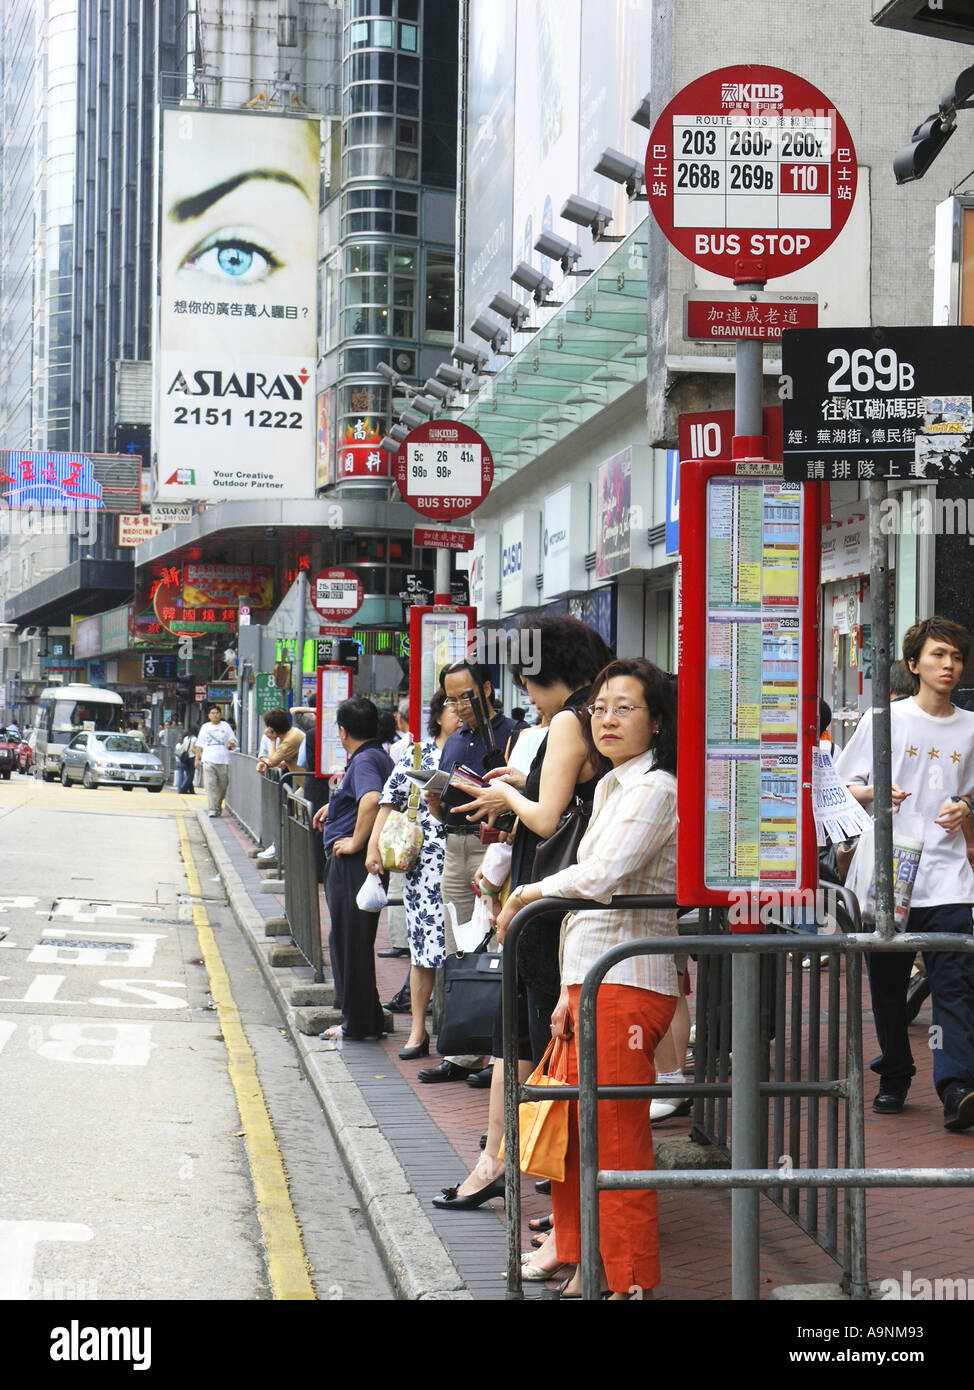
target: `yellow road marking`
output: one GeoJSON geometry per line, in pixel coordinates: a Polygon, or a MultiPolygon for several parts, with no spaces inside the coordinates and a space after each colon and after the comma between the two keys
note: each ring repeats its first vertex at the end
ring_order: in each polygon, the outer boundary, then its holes
{"type": "Polygon", "coordinates": [[[228,1055],[228,1069],[239,1109],[267,1252],[268,1271],[275,1300],[316,1300],[309,1265],[294,1209],[291,1203],[284,1166],[258,1078],[254,1056],[242,1026],[222,957],[202,903],[200,883],[192,857],[184,816],[178,822],[180,844],[189,890],[193,898],[193,919],[228,1055]]]}

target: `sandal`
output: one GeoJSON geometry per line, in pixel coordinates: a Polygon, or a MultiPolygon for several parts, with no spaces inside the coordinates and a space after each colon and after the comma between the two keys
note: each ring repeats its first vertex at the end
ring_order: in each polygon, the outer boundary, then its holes
{"type": "Polygon", "coordinates": [[[549,1214],[543,1217],[529,1219],[527,1224],[529,1229],[534,1232],[550,1232],[553,1228],[553,1215],[549,1214]]]}

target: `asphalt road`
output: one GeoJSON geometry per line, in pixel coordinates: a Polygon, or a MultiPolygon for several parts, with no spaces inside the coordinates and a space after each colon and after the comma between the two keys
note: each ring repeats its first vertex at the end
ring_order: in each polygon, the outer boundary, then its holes
{"type": "Polygon", "coordinates": [[[190,803],[168,791],[66,788],[18,776],[0,784],[0,1168],[0,1299],[189,1300],[391,1299],[393,1295],[333,1141],[245,941],[234,923],[190,803]]]}

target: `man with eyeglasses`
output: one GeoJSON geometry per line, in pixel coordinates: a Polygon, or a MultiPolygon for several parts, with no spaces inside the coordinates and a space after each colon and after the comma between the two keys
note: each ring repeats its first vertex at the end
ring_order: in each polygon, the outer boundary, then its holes
{"type": "MultiPolygon", "coordinates": [[[[488,761],[489,751],[478,729],[477,715],[466,692],[472,689],[481,706],[481,719],[489,722],[496,748],[502,756],[512,734],[525,726],[494,710],[492,686],[483,667],[464,660],[445,667],[440,673],[439,684],[446,698],[446,707],[455,709],[465,726],[446,741],[440,757],[439,770],[448,774],[459,763],[482,776],[487,768],[496,764],[488,761]]],[[[475,899],[471,884],[484,852],[478,825],[469,823],[464,815],[445,808],[437,796],[426,794],[431,813],[444,824],[446,839],[444,866],[441,887],[443,902],[453,901],[459,922],[469,921],[473,914],[475,899]]],[[[439,1066],[418,1072],[420,1081],[428,1083],[462,1080],[486,1067],[489,1059],[481,1057],[458,1056],[445,1059],[439,1066]]],[[[457,948],[448,917],[445,926],[447,955],[456,954],[457,948]]]]}

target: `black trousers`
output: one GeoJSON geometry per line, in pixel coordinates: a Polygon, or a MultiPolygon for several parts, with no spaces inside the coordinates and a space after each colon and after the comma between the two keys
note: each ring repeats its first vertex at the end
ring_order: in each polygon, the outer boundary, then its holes
{"type": "Polygon", "coordinates": [[[325,869],[325,893],[330,919],[329,953],[335,988],[335,1003],[343,1012],[343,1026],[350,1041],[383,1033],[383,1013],[376,989],[374,948],[379,914],[362,912],[356,904],[356,897],[367,876],[364,850],[358,854],[340,856],[328,854],[325,869]]]}
{"type": "MultiPolygon", "coordinates": [[[[942,1100],[948,1087],[957,1083],[974,1090],[974,955],[949,952],[924,953],[924,964],[931,988],[933,1029],[927,1041],[933,1052],[934,1084],[942,1100]]],[[[906,994],[914,955],[907,951],[866,956],[875,1025],[881,1052],[870,1068],[887,1081],[905,1084],[916,1073],[909,1039],[906,994]]],[[[934,931],[969,936],[972,930],[972,909],[970,904],[950,904],[911,909],[907,927],[910,932],[934,931]]]]}

